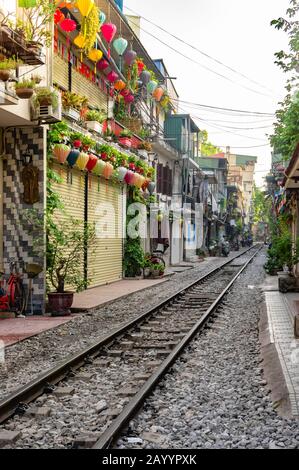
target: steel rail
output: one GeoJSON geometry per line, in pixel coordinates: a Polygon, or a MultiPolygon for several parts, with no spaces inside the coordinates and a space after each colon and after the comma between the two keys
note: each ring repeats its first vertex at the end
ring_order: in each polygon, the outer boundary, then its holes
{"type": "Polygon", "coordinates": [[[263,247],[260,247],[241,268],[213,303],[194,326],[190,330],[186,335],[167,357],[141,388],[133,397],[118,416],[104,432],[93,446],[92,449],[103,449],[108,448],[115,440],[123,429],[141,407],[144,402],[158,383],[164,376],[175,361],[197,333],[207,320],[220,304],[223,298],[249,264],[263,247]]]}
{"type": "Polygon", "coordinates": [[[110,344],[118,337],[128,332],[146,318],[152,315],[162,308],[169,304],[183,294],[192,287],[206,279],[248,252],[257,246],[254,245],[218,266],[188,285],[133,319],[128,321],[120,327],[104,336],[80,352],[69,356],[65,359],[61,361],[54,367],[41,374],[34,379],[3,398],[0,402],[0,424],[2,423],[19,411],[22,412],[22,408],[44,393],[51,390],[52,387],[67,377],[83,365],[96,358],[100,353],[102,348],[110,344]]]}

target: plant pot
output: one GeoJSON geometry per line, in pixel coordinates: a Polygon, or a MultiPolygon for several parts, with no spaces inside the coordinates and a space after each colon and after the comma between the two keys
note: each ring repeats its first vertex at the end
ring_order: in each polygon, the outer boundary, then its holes
{"type": "Polygon", "coordinates": [[[31,98],[32,95],[34,90],[31,88],[17,88],[15,91],[17,96],[21,99],[27,99],[31,98]]]}
{"type": "Polygon", "coordinates": [[[40,56],[42,51],[43,44],[34,41],[30,41],[28,42],[27,43],[27,49],[35,55],[38,56],[40,56]]]}
{"type": "Polygon", "coordinates": [[[49,95],[49,97],[45,96],[46,97],[42,97],[38,98],[39,105],[42,106],[51,106],[52,104],[52,99],[49,95]]]}
{"type": "Polygon", "coordinates": [[[59,293],[56,292],[48,294],[49,308],[52,313],[52,316],[68,316],[71,314],[70,307],[72,306],[74,293],[72,292],[67,292],[59,293]]]}
{"type": "Polygon", "coordinates": [[[10,79],[11,71],[9,70],[0,70],[0,80],[4,82],[8,81],[9,77],[10,79]]]}
{"type": "Polygon", "coordinates": [[[131,139],[126,137],[119,137],[119,139],[118,139],[120,144],[125,147],[131,148],[132,144],[131,139]]]}
{"type": "Polygon", "coordinates": [[[70,107],[71,108],[64,108],[64,114],[69,118],[73,120],[78,121],[80,120],[80,113],[79,111],[75,109],[70,107]]]}
{"type": "Polygon", "coordinates": [[[95,132],[99,134],[102,134],[102,130],[103,126],[97,121],[87,121],[86,124],[87,129],[88,129],[95,132]]]}

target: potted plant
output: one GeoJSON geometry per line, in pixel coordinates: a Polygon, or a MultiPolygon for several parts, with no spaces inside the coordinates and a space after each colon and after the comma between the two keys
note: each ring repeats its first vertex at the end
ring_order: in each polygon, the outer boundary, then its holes
{"type": "Polygon", "coordinates": [[[33,94],[35,86],[35,82],[31,80],[27,80],[25,79],[15,83],[15,91],[17,96],[21,99],[30,99],[33,94]]]}
{"type": "Polygon", "coordinates": [[[117,139],[116,135],[112,130],[109,124],[104,132],[103,136],[105,140],[109,142],[116,141],[117,141],[117,139]]]}
{"type": "Polygon", "coordinates": [[[84,249],[91,246],[95,241],[95,231],[93,226],[89,224],[82,225],[82,222],[71,218],[58,222],[53,222],[53,217],[48,217],[47,224],[47,276],[49,290],[55,290],[48,293],[49,308],[53,316],[70,315],[70,309],[73,302],[74,292],[66,290],[67,286],[70,286],[78,292],[87,287],[88,281],[84,280],[83,266],[84,249]]]}
{"type": "Polygon", "coordinates": [[[35,74],[31,75],[31,77],[30,77],[33,82],[35,82],[36,85],[40,84],[40,83],[43,79],[44,78],[37,74],[33,75],[35,74]]]}
{"type": "Polygon", "coordinates": [[[71,119],[76,121],[80,120],[80,111],[83,107],[87,105],[87,98],[84,96],[79,95],[73,92],[67,91],[62,93],[62,103],[64,111],[65,114],[71,119]]]}
{"type": "Polygon", "coordinates": [[[35,106],[51,106],[55,109],[57,109],[58,103],[58,96],[56,91],[49,87],[37,87],[39,88],[35,88],[35,92],[34,101],[35,106]]]}
{"type": "Polygon", "coordinates": [[[21,64],[21,62],[14,59],[5,59],[0,61],[0,80],[6,82],[10,78],[12,70],[14,70],[18,67],[17,66],[21,64]]]}
{"type": "Polygon", "coordinates": [[[138,144],[138,153],[142,158],[147,159],[148,157],[147,153],[152,151],[152,146],[149,142],[145,141],[143,141],[138,144]]]}
{"type": "Polygon", "coordinates": [[[106,117],[105,113],[97,110],[88,110],[86,114],[86,125],[87,129],[88,129],[95,132],[99,134],[102,134],[102,123],[105,121],[106,117]]]}
{"type": "Polygon", "coordinates": [[[43,47],[50,47],[52,43],[52,30],[51,25],[53,20],[56,7],[54,2],[46,2],[43,0],[36,0],[35,6],[28,8],[22,8],[23,19],[17,19],[15,27],[18,30],[23,30],[27,45],[27,49],[35,55],[40,55],[43,47]]]}
{"type": "Polygon", "coordinates": [[[119,138],[119,142],[122,146],[130,148],[132,144],[131,139],[133,134],[132,133],[132,132],[127,129],[125,129],[120,133],[119,138]]]}

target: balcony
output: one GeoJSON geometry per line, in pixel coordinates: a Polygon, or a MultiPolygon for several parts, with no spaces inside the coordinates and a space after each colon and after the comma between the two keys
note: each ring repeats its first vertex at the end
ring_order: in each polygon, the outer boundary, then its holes
{"type": "Polygon", "coordinates": [[[189,114],[174,114],[166,117],[164,125],[164,131],[165,137],[169,144],[181,154],[191,159],[196,159],[198,156],[198,136],[200,129],[196,125],[189,114]]]}
{"type": "Polygon", "coordinates": [[[22,60],[23,64],[33,66],[43,65],[45,62],[45,56],[42,55],[34,51],[24,40],[22,36],[17,33],[7,26],[0,27],[1,47],[4,51],[6,56],[14,57],[12,56],[18,57],[18,59],[22,60]]]}

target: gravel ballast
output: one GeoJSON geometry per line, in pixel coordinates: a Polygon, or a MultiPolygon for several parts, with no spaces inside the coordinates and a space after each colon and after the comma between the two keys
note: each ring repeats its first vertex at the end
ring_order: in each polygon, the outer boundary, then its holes
{"type": "MultiPolygon", "coordinates": [[[[46,370],[54,366],[71,354],[75,353],[88,346],[111,331],[120,327],[125,323],[141,314],[144,309],[152,307],[173,294],[212,269],[227,261],[223,258],[216,258],[195,264],[195,268],[174,275],[164,283],[130,295],[115,301],[105,306],[94,309],[86,313],[80,314],[70,322],[5,348],[5,363],[0,365],[0,400],[14,390],[27,383],[46,370]]],[[[234,256],[238,253],[231,253],[230,257],[234,256]]]]}
{"type": "Polygon", "coordinates": [[[261,365],[258,324],[264,301],[262,291],[257,287],[262,284],[264,277],[263,265],[266,259],[262,252],[248,267],[231,290],[217,318],[188,348],[147,401],[137,417],[131,421],[130,426],[116,444],[118,448],[258,448],[274,449],[279,448],[299,448],[299,423],[296,419],[280,417],[274,408],[261,365]]]}

